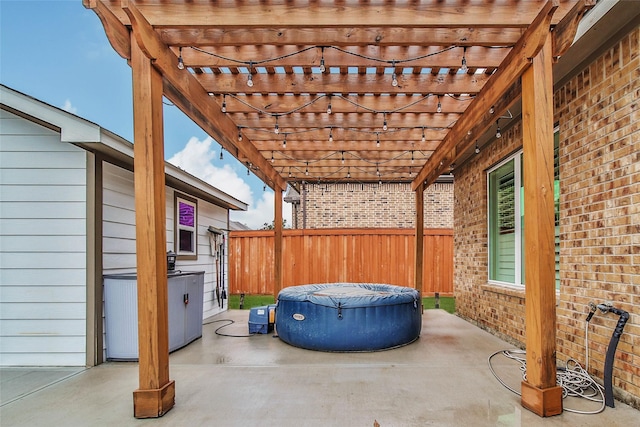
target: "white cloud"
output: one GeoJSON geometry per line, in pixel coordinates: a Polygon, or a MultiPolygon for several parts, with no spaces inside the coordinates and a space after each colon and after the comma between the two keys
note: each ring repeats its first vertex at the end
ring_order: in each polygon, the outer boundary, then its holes
{"type": "Polygon", "coordinates": [[[62,109],[70,113],[75,114],[77,113],[77,108],[73,106],[72,105],[70,100],[68,99],[66,99],[64,104],[62,107],[62,109]]]}
{"type": "MultiPolygon", "coordinates": [[[[211,148],[213,141],[209,136],[203,142],[192,136],[182,151],[172,156],[168,161],[215,187],[248,204],[248,211],[244,212],[231,211],[230,215],[231,219],[245,224],[251,228],[259,229],[266,223],[272,223],[274,215],[274,193],[270,191],[264,191],[258,200],[254,200],[254,194],[250,186],[230,165],[226,164],[222,167],[215,166],[212,162],[216,157],[216,152],[211,148]]],[[[283,203],[283,217],[287,218],[287,223],[291,224],[291,204],[283,203]]]]}

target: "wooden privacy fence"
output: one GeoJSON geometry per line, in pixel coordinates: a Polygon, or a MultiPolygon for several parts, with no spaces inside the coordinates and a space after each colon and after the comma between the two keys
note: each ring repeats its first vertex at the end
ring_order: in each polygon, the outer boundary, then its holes
{"type": "MultiPolygon", "coordinates": [[[[383,283],[410,287],[414,286],[415,231],[410,229],[297,229],[283,231],[283,287],[306,284],[340,282],[383,283]]],[[[229,233],[229,289],[231,294],[274,294],[274,230],[255,231],[233,231],[229,233]]],[[[442,295],[453,295],[453,231],[449,229],[424,229],[423,295],[431,295],[437,291],[442,295]]]]}

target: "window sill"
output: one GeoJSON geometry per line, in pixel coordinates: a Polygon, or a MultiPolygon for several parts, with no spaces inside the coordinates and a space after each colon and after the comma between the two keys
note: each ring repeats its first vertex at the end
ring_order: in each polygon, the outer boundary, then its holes
{"type": "Polygon", "coordinates": [[[525,291],[524,287],[519,287],[512,285],[501,284],[493,283],[489,283],[480,286],[483,292],[488,292],[505,295],[512,297],[518,298],[525,299],[525,291]]]}

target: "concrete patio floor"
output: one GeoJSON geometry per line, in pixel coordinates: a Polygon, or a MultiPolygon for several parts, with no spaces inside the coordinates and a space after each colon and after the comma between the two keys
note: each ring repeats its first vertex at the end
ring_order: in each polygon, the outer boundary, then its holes
{"type": "MultiPolygon", "coordinates": [[[[137,362],[108,362],[90,369],[30,369],[2,368],[0,420],[2,426],[314,426],[373,426],[376,421],[381,427],[398,426],[637,426],[640,412],[620,402],[598,414],[586,415],[567,412],[555,417],[541,418],[521,407],[520,398],[499,384],[488,368],[487,358],[495,351],[513,348],[503,341],[457,317],[440,310],[425,310],[420,340],[402,348],[372,353],[330,353],[310,351],[290,346],[270,334],[243,338],[219,336],[214,331],[225,322],[210,323],[203,326],[203,337],[170,355],[170,377],[176,381],[176,400],[174,408],[161,418],[142,420],[133,418],[132,393],[138,386],[137,362]]],[[[520,378],[517,363],[498,355],[494,360],[494,369],[509,385],[519,390],[520,378]]],[[[219,331],[228,334],[246,335],[249,312],[233,310],[208,320],[233,319],[236,323],[219,331]]],[[[570,398],[563,405],[593,411],[600,406],[570,398]]]]}

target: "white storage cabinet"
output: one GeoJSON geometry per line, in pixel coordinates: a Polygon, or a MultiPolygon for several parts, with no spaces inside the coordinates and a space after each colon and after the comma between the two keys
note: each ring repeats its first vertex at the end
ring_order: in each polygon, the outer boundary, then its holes
{"type": "MultiPolygon", "coordinates": [[[[138,360],[137,278],[134,273],[108,275],[104,275],[104,295],[106,356],[107,360],[138,360]]],[[[183,347],[202,336],[204,272],[188,272],[178,271],[168,275],[168,307],[169,351],[173,351],[183,347]]]]}

